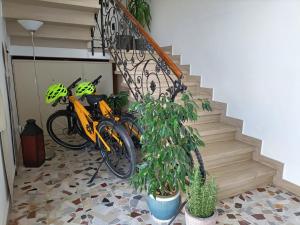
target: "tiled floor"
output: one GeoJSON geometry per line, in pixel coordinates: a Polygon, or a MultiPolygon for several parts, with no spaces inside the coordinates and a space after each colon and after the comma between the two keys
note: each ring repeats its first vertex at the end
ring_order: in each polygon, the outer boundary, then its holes
{"type": "MultiPolygon", "coordinates": [[[[144,197],[132,189],[128,182],[117,178],[107,171],[104,164],[98,176],[92,185],[87,185],[88,181],[94,172],[97,165],[95,162],[100,155],[95,151],[81,151],[77,152],[64,149],[50,142],[46,145],[48,149],[55,150],[56,154],[55,158],[45,163],[41,168],[33,169],[21,168],[16,179],[14,193],[14,201],[10,216],[9,224],[14,225],[23,225],[52,224],[58,225],[67,224],[82,224],[86,225],[93,224],[99,225],[112,224],[126,224],[130,225],[141,224],[155,224],[152,219],[147,207],[144,197]]],[[[239,225],[257,224],[258,225],[273,225],[277,224],[296,225],[300,225],[300,198],[288,192],[284,191],[272,186],[259,188],[223,201],[218,204],[218,209],[219,215],[218,224],[239,225]]],[[[174,224],[184,224],[184,215],[180,214],[174,224]]]]}

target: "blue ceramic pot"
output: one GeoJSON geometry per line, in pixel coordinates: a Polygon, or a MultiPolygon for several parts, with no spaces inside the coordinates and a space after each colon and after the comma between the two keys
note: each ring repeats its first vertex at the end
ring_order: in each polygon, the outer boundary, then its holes
{"type": "Polygon", "coordinates": [[[153,217],[158,221],[156,222],[166,222],[170,220],[176,213],[180,206],[180,201],[181,203],[179,191],[175,196],[165,197],[161,197],[157,196],[155,199],[151,194],[147,198],[147,203],[151,213],[152,213],[153,217]]]}

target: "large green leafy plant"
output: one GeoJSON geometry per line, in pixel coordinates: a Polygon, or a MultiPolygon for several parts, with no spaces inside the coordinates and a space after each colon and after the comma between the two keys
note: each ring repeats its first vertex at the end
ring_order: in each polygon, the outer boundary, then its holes
{"type": "Polygon", "coordinates": [[[147,0],[132,0],[128,3],[128,7],[127,5],[129,11],[138,21],[143,27],[145,27],[147,26],[150,31],[150,26],[152,18],[151,15],[151,11],[149,3],[148,4],[147,0]]]}
{"type": "Polygon", "coordinates": [[[205,218],[209,217],[213,215],[216,207],[217,201],[217,187],[215,181],[212,179],[205,181],[202,178],[200,174],[198,169],[195,169],[193,176],[191,180],[191,185],[188,189],[188,196],[187,209],[190,214],[195,217],[201,218],[205,218]]]}
{"type": "Polygon", "coordinates": [[[193,121],[197,119],[197,106],[189,94],[184,93],[181,99],[183,101],[181,105],[171,101],[167,98],[163,96],[160,100],[155,100],[148,96],[146,96],[143,102],[134,103],[131,107],[131,109],[138,112],[139,116],[138,121],[140,126],[144,127],[144,132],[141,138],[143,162],[139,167],[138,172],[132,177],[132,183],[136,189],[145,190],[154,196],[169,196],[174,194],[180,189],[184,191],[186,188],[186,176],[189,176],[193,170],[191,160],[191,152],[204,144],[196,130],[182,124],[182,123],[189,120],[193,121]]]}

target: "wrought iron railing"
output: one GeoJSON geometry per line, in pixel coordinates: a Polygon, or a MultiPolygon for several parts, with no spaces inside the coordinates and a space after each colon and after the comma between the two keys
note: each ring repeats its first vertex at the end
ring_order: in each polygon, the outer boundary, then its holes
{"type": "Polygon", "coordinates": [[[103,49],[103,55],[107,49],[124,79],[132,94],[137,101],[141,100],[147,93],[156,98],[163,96],[167,96],[174,100],[177,94],[186,89],[182,82],[183,73],[169,56],[154,40],[144,29],[135,18],[131,15],[123,4],[118,0],[100,0],[101,10],[96,19],[97,24],[95,29],[92,30],[93,41],[92,45],[93,51],[95,47],[95,40],[99,43],[98,47],[103,49]]]}

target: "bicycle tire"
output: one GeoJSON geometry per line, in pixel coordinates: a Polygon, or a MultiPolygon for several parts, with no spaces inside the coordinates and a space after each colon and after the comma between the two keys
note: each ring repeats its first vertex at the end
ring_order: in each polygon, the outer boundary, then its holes
{"type": "Polygon", "coordinates": [[[141,141],[140,143],[141,136],[143,132],[143,129],[137,124],[137,120],[133,115],[126,113],[127,114],[122,114],[120,118],[120,124],[124,127],[128,134],[131,138],[133,142],[136,149],[140,149],[141,147],[141,141]],[[133,132],[132,129],[133,127],[136,131],[137,132],[133,132]]]}
{"type": "Polygon", "coordinates": [[[71,119],[72,116],[71,113],[65,110],[59,110],[57,111],[51,115],[49,117],[47,121],[47,130],[51,138],[58,144],[66,148],[74,150],[81,150],[88,146],[91,142],[85,138],[77,124],[76,123],[74,129],[76,129],[73,134],[75,135],[77,134],[83,140],[81,141],[80,139],[80,143],[76,143],[76,141],[78,141],[75,137],[67,137],[71,135],[69,134],[64,134],[62,130],[62,132],[61,136],[65,136],[63,137],[59,137],[53,126],[54,126],[55,119],[56,120],[60,117],[65,117],[67,121],[71,119]],[[69,143],[66,139],[70,139],[69,143]]]}
{"type": "Polygon", "coordinates": [[[105,141],[109,144],[112,149],[109,153],[103,145],[99,137],[97,135],[97,145],[98,149],[100,149],[102,156],[105,157],[105,162],[110,171],[115,175],[120,178],[125,179],[130,177],[135,173],[136,163],[136,154],[134,145],[126,130],[119,124],[118,124],[112,120],[108,119],[103,119],[99,124],[97,128],[98,132],[105,141]],[[118,154],[123,153],[124,155],[124,151],[115,150],[117,141],[112,141],[112,140],[111,135],[108,137],[109,135],[107,131],[104,129],[108,129],[109,126],[116,134],[117,134],[119,139],[124,143],[124,146],[128,155],[130,167],[127,173],[122,173],[116,169],[114,165],[110,161],[113,153],[114,154],[118,154]],[[111,139],[109,142],[109,138],[111,139]]]}

